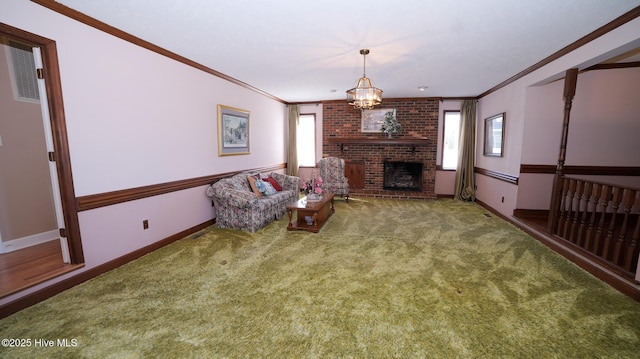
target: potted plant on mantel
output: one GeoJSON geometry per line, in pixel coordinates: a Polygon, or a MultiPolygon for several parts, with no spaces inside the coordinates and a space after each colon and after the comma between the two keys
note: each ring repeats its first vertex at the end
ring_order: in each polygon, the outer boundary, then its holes
{"type": "Polygon", "coordinates": [[[397,120],[392,111],[390,111],[385,114],[381,128],[381,132],[382,132],[388,135],[388,138],[392,138],[394,133],[395,134],[400,131],[401,127],[397,120]]]}

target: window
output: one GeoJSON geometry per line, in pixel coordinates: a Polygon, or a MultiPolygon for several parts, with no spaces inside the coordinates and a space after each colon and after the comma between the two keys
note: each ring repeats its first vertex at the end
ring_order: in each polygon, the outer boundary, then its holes
{"type": "Polygon", "coordinates": [[[301,114],[299,117],[297,136],[297,144],[298,164],[302,167],[315,167],[316,163],[315,146],[315,138],[316,134],[315,127],[315,114],[301,114]]]}
{"type": "Polygon", "coordinates": [[[454,170],[457,168],[458,156],[458,150],[460,127],[460,111],[444,111],[443,130],[443,137],[442,164],[442,168],[446,170],[454,170]]]}

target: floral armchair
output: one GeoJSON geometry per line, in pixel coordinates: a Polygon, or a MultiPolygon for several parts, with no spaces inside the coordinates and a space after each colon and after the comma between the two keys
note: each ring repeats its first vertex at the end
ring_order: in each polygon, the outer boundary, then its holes
{"type": "Polygon", "coordinates": [[[335,157],[324,157],[319,162],[319,174],[323,181],[322,186],[323,191],[328,191],[336,195],[344,196],[347,202],[349,198],[349,187],[348,180],[345,176],[345,162],[343,159],[335,157]]]}

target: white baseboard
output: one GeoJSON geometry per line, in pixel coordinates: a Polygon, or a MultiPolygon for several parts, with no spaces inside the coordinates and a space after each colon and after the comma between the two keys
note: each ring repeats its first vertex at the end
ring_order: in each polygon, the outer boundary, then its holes
{"type": "Polygon", "coordinates": [[[1,253],[7,253],[50,241],[59,239],[59,233],[57,229],[49,231],[40,233],[32,235],[3,242],[1,248],[0,246],[1,253]]]}

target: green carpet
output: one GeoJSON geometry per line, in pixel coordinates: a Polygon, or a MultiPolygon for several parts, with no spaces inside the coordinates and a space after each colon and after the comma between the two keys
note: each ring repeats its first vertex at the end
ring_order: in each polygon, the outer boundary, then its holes
{"type": "Polygon", "coordinates": [[[617,292],[508,223],[490,214],[477,204],[448,200],[408,200],[352,199],[347,203],[336,199],[336,212],[318,234],[285,231],[289,218],[283,218],[254,233],[211,227],[0,321],[2,338],[31,338],[31,348],[1,348],[0,357],[23,358],[85,357],[90,358],[183,358],[638,358],[640,354],[640,304],[617,292]],[[34,339],[75,339],[76,346],[35,347],[34,339]]]}

